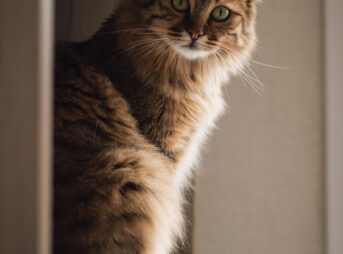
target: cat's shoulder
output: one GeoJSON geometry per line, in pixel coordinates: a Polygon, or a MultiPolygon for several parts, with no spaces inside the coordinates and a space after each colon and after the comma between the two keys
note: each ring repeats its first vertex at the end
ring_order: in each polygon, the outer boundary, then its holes
{"type": "Polygon", "coordinates": [[[118,107],[127,108],[127,103],[117,90],[108,76],[100,71],[86,56],[84,56],[78,48],[80,46],[76,43],[57,43],[55,50],[55,61],[54,76],[55,92],[60,91],[70,94],[74,91],[73,96],[78,95],[88,96],[104,102],[109,102],[109,99],[113,105],[113,103],[118,105],[118,107]]]}
{"type": "Polygon", "coordinates": [[[75,85],[85,86],[93,90],[100,90],[105,88],[109,88],[113,87],[112,83],[108,77],[102,73],[93,65],[91,61],[81,54],[78,43],[57,43],[55,50],[55,67],[54,72],[55,86],[59,86],[63,85],[67,83],[71,83],[75,85]]]}
{"type": "Polygon", "coordinates": [[[58,122],[77,118],[81,121],[88,120],[92,122],[101,119],[110,123],[121,122],[127,127],[134,129],[136,128],[136,123],[134,119],[131,115],[129,105],[123,96],[118,92],[110,79],[105,74],[98,70],[92,62],[82,55],[78,49],[73,44],[65,43],[61,43],[56,46],[55,57],[54,84],[55,82],[55,120],[58,122]]]}

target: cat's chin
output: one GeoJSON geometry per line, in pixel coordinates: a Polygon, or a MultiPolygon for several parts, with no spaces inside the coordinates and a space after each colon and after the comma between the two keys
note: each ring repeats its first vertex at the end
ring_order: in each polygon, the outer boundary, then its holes
{"type": "Polygon", "coordinates": [[[180,55],[187,59],[192,60],[194,60],[208,57],[211,53],[211,52],[200,49],[182,46],[179,46],[171,45],[175,52],[180,55]]]}

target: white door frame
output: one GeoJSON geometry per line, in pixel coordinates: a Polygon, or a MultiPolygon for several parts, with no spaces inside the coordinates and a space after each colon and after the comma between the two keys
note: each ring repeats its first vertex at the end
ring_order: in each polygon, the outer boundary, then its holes
{"type": "Polygon", "coordinates": [[[327,152],[326,156],[327,166],[327,223],[327,254],[343,254],[343,45],[343,17],[341,12],[343,11],[343,0],[326,0],[325,25],[325,31],[326,45],[325,49],[326,59],[326,131],[327,142],[326,144],[327,152]]]}

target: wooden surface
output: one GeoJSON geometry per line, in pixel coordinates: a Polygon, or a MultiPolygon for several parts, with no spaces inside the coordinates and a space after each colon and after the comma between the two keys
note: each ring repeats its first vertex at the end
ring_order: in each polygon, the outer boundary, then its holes
{"type": "Polygon", "coordinates": [[[14,1],[0,0],[0,138],[0,254],[48,254],[50,247],[50,209],[51,139],[51,115],[52,111],[51,82],[51,71],[52,63],[51,59],[52,37],[52,6],[50,0],[14,1]]]}

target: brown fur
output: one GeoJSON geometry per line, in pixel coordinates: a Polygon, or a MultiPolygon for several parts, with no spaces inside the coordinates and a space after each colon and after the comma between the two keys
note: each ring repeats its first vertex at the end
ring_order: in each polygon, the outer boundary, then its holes
{"type": "MultiPolygon", "coordinates": [[[[255,38],[254,30],[255,2],[245,0],[222,0],[223,5],[228,3],[233,12],[229,20],[221,24],[207,21],[210,12],[218,0],[190,0],[192,16],[179,13],[172,9],[169,0],[124,0],[115,13],[91,40],[83,43],[58,45],[56,56],[55,93],[55,209],[54,252],[60,254],[76,253],[155,254],[168,254],[175,246],[176,242],[182,238],[182,197],[175,187],[175,177],[185,156],[193,135],[206,117],[207,108],[200,104],[199,100],[215,104],[217,97],[213,97],[201,81],[214,73],[216,68],[221,68],[240,59],[242,55],[251,53],[255,38]],[[188,60],[175,53],[167,44],[155,39],[159,36],[167,36],[171,40],[180,40],[182,33],[189,26],[200,26],[205,30],[207,48],[213,50],[222,49],[220,56],[210,56],[205,59],[188,60]]],[[[217,94],[220,100],[220,83],[217,94]]]]}

